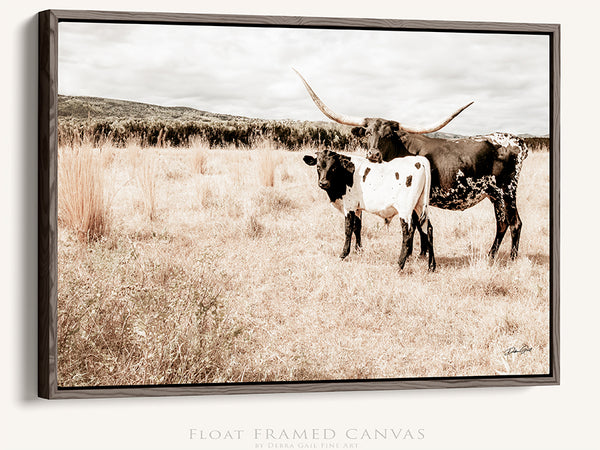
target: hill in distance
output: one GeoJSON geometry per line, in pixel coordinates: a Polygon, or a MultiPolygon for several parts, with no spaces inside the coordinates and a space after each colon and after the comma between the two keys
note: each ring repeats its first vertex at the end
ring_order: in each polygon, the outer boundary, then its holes
{"type": "Polygon", "coordinates": [[[58,118],[72,118],[77,120],[96,119],[141,119],[199,121],[223,121],[252,120],[245,117],[214,113],[187,107],[168,107],[138,102],[123,100],[95,97],[58,95],[58,118]]]}
{"type": "MultiPolygon", "coordinates": [[[[189,107],[183,107],[177,106],[173,107],[150,104],[132,101],[95,97],[58,95],[58,118],[78,120],[97,119],[105,120],[128,119],[174,121],[172,120],[210,122],[249,122],[258,121],[265,122],[269,120],[204,111],[189,107]]],[[[336,124],[326,120],[310,122],[322,126],[332,125],[337,126],[336,124]]],[[[291,120],[281,120],[278,122],[302,122],[291,120]]]]}
{"type": "MultiPolygon", "coordinates": [[[[168,121],[227,122],[251,122],[256,121],[267,122],[267,120],[210,112],[187,107],[170,107],[125,100],[96,97],[58,95],[58,119],[73,119],[77,120],[98,119],[104,120],[129,119],[146,120],[150,119],[168,121]]],[[[430,137],[449,139],[458,139],[466,137],[463,135],[441,132],[429,133],[430,137]]],[[[310,121],[309,123],[327,128],[347,128],[331,121],[323,121],[310,121]]],[[[526,138],[548,138],[548,135],[536,136],[529,134],[521,134],[520,136],[526,138]]],[[[303,121],[284,120],[279,122],[293,123],[303,121]]]]}

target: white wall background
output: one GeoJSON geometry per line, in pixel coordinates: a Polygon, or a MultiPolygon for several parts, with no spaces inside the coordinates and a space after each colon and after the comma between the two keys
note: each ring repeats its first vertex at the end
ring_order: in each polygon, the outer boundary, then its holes
{"type": "Polygon", "coordinates": [[[470,0],[406,2],[372,0],[367,2],[308,0],[288,4],[271,0],[203,2],[187,0],[105,0],[101,2],[62,0],[52,2],[34,1],[5,4],[1,32],[4,89],[1,126],[3,160],[0,177],[3,218],[0,223],[2,307],[0,333],[2,369],[0,373],[0,447],[8,449],[86,449],[99,448],[184,449],[253,448],[252,440],[214,443],[188,439],[188,429],[276,427],[300,428],[399,427],[425,428],[425,440],[363,443],[359,448],[532,449],[598,448],[597,419],[599,357],[597,325],[600,310],[595,256],[598,252],[597,225],[597,168],[600,163],[600,146],[597,141],[600,67],[597,55],[599,40],[596,28],[600,16],[590,1],[536,1],[508,0],[491,3],[470,0]],[[37,159],[36,155],[37,85],[37,11],[50,8],[329,16],[562,23],[562,91],[561,206],[562,210],[561,283],[561,346],[562,386],[556,387],[312,394],[75,401],[48,401],[36,399],[37,159]]]}

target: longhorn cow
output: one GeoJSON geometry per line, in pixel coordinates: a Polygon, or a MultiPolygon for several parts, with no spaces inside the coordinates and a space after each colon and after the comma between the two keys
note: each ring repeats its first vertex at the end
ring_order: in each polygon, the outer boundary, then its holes
{"type": "MultiPolygon", "coordinates": [[[[490,199],[494,207],[496,222],[496,235],[488,256],[494,259],[506,232],[510,226],[512,240],[510,258],[517,258],[522,222],[517,210],[516,195],[518,180],[522,164],[529,152],[522,138],[505,133],[499,133],[471,138],[457,139],[440,139],[423,135],[440,130],[472,103],[465,105],[437,124],[420,128],[407,126],[396,121],[379,118],[366,118],[349,116],[336,113],[323,103],[300,73],[294,69],[301,79],[313,101],[325,116],[338,123],[353,126],[352,133],[367,140],[367,159],[374,162],[389,161],[395,158],[413,155],[425,156],[431,164],[431,190],[430,205],[449,210],[463,210],[477,204],[486,197],[490,199]]],[[[427,234],[417,226],[421,239],[421,255],[427,252],[427,234]]],[[[409,255],[412,251],[412,242],[409,242],[409,255]]]]}

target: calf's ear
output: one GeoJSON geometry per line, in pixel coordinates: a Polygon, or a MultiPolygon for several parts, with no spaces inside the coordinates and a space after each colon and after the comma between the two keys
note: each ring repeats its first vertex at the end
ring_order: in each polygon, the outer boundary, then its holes
{"type": "Polygon", "coordinates": [[[309,155],[305,155],[303,158],[304,161],[307,165],[312,166],[316,165],[317,162],[316,158],[313,157],[309,155]]]}
{"type": "Polygon", "coordinates": [[[353,174],[355,170],[355,166],[348,157],[343,158],[345,157],[339,159],[342,166],[349,174],[353,174]]]}
{"type": "Polygon", "coordinates": [[[346,185],[351,186],[349,187],[353,186],[353,178],[355,170],[355,165],[351,162],[349,158],[345,157],[344,159],[344,157],[340,159],[341,165],[345,170],[345,177],[344,175],[346,185]]]}
{"type": "Polygon", "coordinates": [[[360,138],[365,136],[365,128],[363,127],[355,127],[351,129],[351,134],[355,136],[360,138]]]}

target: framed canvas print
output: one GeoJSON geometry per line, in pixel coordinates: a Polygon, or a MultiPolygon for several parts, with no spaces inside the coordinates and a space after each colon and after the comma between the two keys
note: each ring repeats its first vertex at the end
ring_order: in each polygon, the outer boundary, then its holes
{"type": "Polygon", "coordinates": [[[535,385],[559,383],[559,164],[559,25],[50,10],[39,13],[39,394],[46,398],[65,398],[535,385]]]}

